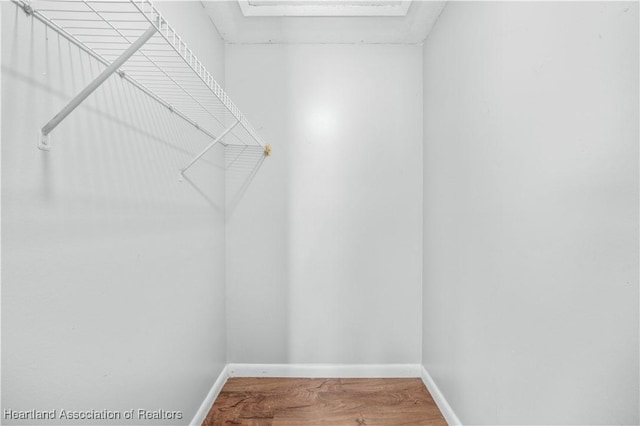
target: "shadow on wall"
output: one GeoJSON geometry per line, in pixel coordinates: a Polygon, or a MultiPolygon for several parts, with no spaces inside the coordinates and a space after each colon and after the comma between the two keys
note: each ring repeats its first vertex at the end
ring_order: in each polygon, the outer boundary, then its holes
{"type": "Polygon", "coordinates": [[[225,150],[225,157],[227,210],[228,214],[232,215],[239,202],[240,202],[265,159],[264,149],[260,146],[234,146],[228,145],[225,150]]]}
{"type": "MultiPolygon", "coordinates": [[[[14,26],[6,29],[7,39],[3,44],[2,74],[8,85],[3,85],[3,104],[16,116],[3,132],[8,142],[32,145],[24,154],[11,143],[6,151],[16,166],[3,171],[4,178],[20,180],[21,170],[31,170],[39,177],[38,190],[50,204],[71,193],[76,200],[85,199],[89,205],[109,205],[135,208],[152,203],[156,207],[183,209],[187,206],[202,206],[203,199],[218,211],[223,212],[221,184],[211,180],[212,175],[219,182],[224,170],[220,147],[212,151],[189,176],[189,183],[196,188],[197,196],[178,181],[178,171],[211,140],[127,81],[114,75],[106,81],[51,133],[52,151],[47,153],[36,150],[36,131],[51,118],[104,69],[102,64],[59,35],[51,32],[37,22],[18,19],[25,14],[16,6],[11,19],[14,26]],[[27,54],[19,47],[18,40],[28,40],[30,47],[27,54]],[[11,30],[15,33],[13,37],[7,37],[11,30]]],[[[11,10],[7,7],[2,11],[7,13],[11,10]]]]}
{"type": "Polygon", "coordinates": [[[226,362],[225,304],[224,147],[218,146],[189,171],[189,178],[220,208],[216,210],[179,178],[179,171],[212,140],[118,75],[109,78],[51,133],[51,152],[39,151],[36,137],[40,129],[105,67],[8,2],[2,2],[2,250],[2,405],[20,410],[57,407],[87,410],[97,406],[124,412],[129,406],[160,407],[183,412],[187,422],[226,362]]]}
{"type": "MultiPolygon", "coordinates": [[[[34,141],[32,156],[40,161],[41,181],[47,199],[52,201],[62,196],[59,189],[74,186],[75,199],[84,197],[89,204],[105,203],[133,206],[150,202],[157,206],[184,208],[185,204],[200,205],[202,200],[219,214],[224,212],[219,185],[211,180],[211,172],[219,179],[227,175],[227,207],[232,214],[264,160],[264,148],[257,146],[217,146],[180,180],[178,173],[210,140],[125,80],[113,75],[52,133],[52,153],[37,152],[34,141]],[[224,149],[224,164],[219,156],[224,149]]],[[[2,75],[16,85],[7,93],[46,93],[33,111],[21,102],[11,108],[26,111],[19,116],[30,117],[27,124],[22,119],[18,124],[37,129],[49,120],[98,74],[104,69],[103,65],[60,36],[48,33],[30,21],[21,31],[30,33],[31,52],[42,50],[46,54],[39,56],[31,54],[23,58],[16,43],[21,37],[13,37],[13,44],[6,46],[11,60],[2,63],[2,75]]],[[[15,6],[15,25],[22,23],[19,18],[22,11],[15,6]]],[[[31,164],[20,167],[31,169],[31,164]]]]}
{"type": "Polygon", "coordinates": [[[206,193],[208,192],[191,179],[185,174],[180,176],[180,179],[184,182],[189,184],[196,192],[198,194],[212,207],[218,212],[221,213],[223,210],[219,204],[214,200],[215,199],[206,193]]]}

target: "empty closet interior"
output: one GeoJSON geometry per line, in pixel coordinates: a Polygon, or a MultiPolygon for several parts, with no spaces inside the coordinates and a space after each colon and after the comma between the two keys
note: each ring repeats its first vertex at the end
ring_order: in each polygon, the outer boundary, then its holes
{"type": "Polygon", "coordinates": [[[253,0],[156,2],[145,0],[15,0],[1,3],[1,182],[2,424],[200,424],[228,377],[417,378],[424,383],[448,424],[639,424],[639,408],[639,6],[638,2],[595,2],[281,1],[253,0]]]}

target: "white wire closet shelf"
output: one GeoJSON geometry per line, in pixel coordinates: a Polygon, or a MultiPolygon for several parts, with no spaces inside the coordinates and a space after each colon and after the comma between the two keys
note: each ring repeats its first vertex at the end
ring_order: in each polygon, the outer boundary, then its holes
{"type": "Polygon", "coordinates": [[[45,151],[50,149],[49,133],[112,74],[116,72],[212,139],[212,143],[180,172],[183,173],[216,144],[262,147],[266,156],[270,154],[271,148],[264,142],[244,116],[150,0],[11,0],[25,11],[100,61],[106,68],[99,76],[64,107],[59,113],[43,126],[38,146],[45,151]]]}

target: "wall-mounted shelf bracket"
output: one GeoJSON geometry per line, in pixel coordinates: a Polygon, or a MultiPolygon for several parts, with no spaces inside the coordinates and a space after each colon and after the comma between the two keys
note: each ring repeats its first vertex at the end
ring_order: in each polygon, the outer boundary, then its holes
{"type": "MultiPolygon", "coordinates": [[[[29,16],[39,21],[100,63],[103,70],[97,78],[77,95],[38,132],[38,147],[42,150],[49,150],[52,145],[49,134],[94,91],[114,73],[156,101],[210,139],[210,143],[205,152],[218,142],[225,146],[230,145],[244,147],[257,146],[269,153],[265,143],[245,117],[185,42],[150,0],[33,0],[11,0],[29,16]],[[233,123],[232,130],[226,128],[233,123]]],[[[182,170],[181,175],[203,155],[201,154],[182,170]]]]}
{"type": "Polygon", "coordinates": [[[49,133],[54,129],[92,93],[114,73],[156,33],[157,29],[154,25],[152,25],[135,41],[96,78],[86,87],[79,93],[57,114],[41,129],[41,133],[38,140],[38,148],[46,151],[50,150],[51,145],[49,137],[49,133]]]}
{"type": "Polygon", "coordinates": [[[179,174],[181,175],[179,177],[182,182],[184,177],[184,173],[192,166],[214,146],[219,142],[222,142],[222,140],[234,127],[241,122],[237,119],[231,126],[227,128],[211,143],[199,154],[190,162],[187,166],[180,170],[179,174]]]}

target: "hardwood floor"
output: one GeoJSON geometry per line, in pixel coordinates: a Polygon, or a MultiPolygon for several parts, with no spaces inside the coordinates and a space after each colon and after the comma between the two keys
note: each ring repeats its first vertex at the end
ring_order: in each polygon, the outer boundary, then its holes
{"type": "Polygon", "coordinates": [[[203,423],[203,426],[234,425],[269,426],[314,426],[318,425],[347,426],[381,425],[388,426],[413,425],[419,426],[438,425],[446,426],[445,420],[421,380],[416,378],[380,379],[309,379],[287,378],[229,378],[203,423]]]}

